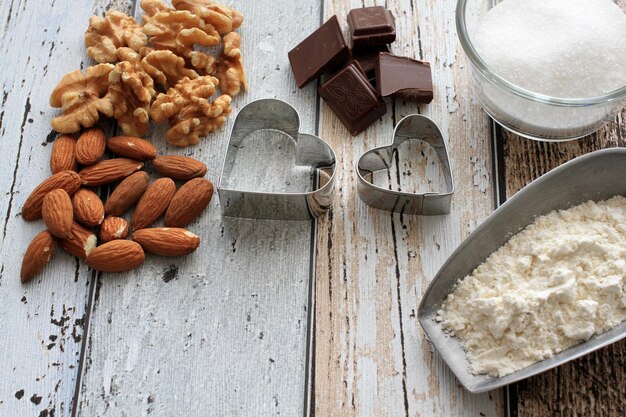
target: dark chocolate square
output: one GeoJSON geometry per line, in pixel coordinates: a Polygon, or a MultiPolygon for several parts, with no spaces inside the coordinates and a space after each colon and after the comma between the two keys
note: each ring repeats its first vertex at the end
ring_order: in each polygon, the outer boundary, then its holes
{"type": "Polygon", "coordinates": [[[378,94],[382,97],[393,95],[411,98],[421,103],[430,103],[433,99],[433,88],[430,64],[427,62],[419,61],[406,57],[402,57],[387,53],[380,53],[376,66],[376,86],[378,94]]]}
{"type": "Polygon", "coordinates": [[[319,91],[321,96],[352,135],[356,136],[385,114],[387,110],[386,103],[378,96],[359,66],[358,62],[351,62],[320,86],[319,91]]]}
{"type": "Polygon", "coordinates": [[[344,40],[338,20],[336,16],[333,16],[287,54],[298,86],[300,89],[317,77],[326,72],[339,67],[349,60],[350,56],[350,51],[344,40]]]}
{"type": "Polygon", "coordinates": [[[347,18],[351,40],[351,45],[353,49],[365,48],[388,44],[394,42],[396,37],[395,24],[395,19],[389,10],[382,6],[375,6],[356,9],[351,10],[348,14],[347,18]]]}

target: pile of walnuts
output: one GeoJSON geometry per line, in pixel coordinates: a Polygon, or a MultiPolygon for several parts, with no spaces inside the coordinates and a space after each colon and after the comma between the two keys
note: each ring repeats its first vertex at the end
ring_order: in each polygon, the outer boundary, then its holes
{"type": "Polygon", "coordinates": [[[172,9],[159,0],[141,0],[140,4],[145,13],[142,26],[131,17],[116,11],[108,11],[103,18],[92,15],[84,38],[88,55],[100,64],[66,74],[51,94],[50,105],[62,109],[62,114],[52,120],[52,129],[62,133],[73,133],[96,124],[101,114],[115,118],[126,136],[143,136],[148,132],[150,118],[158,123],[169,121],[167,139],[170,144],[183,147],[197,144],[201,137],[221,127],[232,110],[230,106],[231,97],[248,88],[242,60],[240,35],[233,31],[241,25],[243,17],[238,11],[208,0],[172,0],[172,9]],[[221,46],[221,53],[217,58],[209,53],[195,49],[195,45],[207,48],[221,46]],[[223,95],[211,100],[218,87],[223,95]]]}

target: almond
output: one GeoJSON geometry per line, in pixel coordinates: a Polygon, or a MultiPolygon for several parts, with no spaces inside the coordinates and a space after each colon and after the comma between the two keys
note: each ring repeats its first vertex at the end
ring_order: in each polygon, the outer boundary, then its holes
{"type": "Polygon", "coordinates": [[[111,138],[107,139],[106,144],[109,150],[116,155],[120,157],[124,157],[143,161],[154,159],[157,155],[157,151],[156,147],[146,140],[137,137],[129,136],[116,136],[111,138]]]}
{"type": "Polygon", "coordinates": [[[125,158],[117,158],[113,159],[105,160],[83,169],[79,173],[82,183],[88,186],[97,186],[117,181],[122,179],[141,169],[144,165],[142,162],[125,158]]]}
{"type": "Polygon", "coordinates": [[[201,177],[205,175],[207,171],[207,168],[205,164],[193,158],[184,156],[161,156],[156,158],[152,161],[152,165],[155,171],[162,175],[178,180],[187,180],[196,177],[201,177]]]}
{"type": "Polygon", "coordinates": [[[209,180],[202,178],[195,178],[183,184],[174,196],[166,212],[164,222],[165,226],[172,227],[184,227],[198,217],[207,206],[211,200],[213,195],[213,184],[209,180]]]}
{"type": "Polygon", "coordinates": [[[107,200],[104,207],[106,215],[119,216],[125,212],[140,198],[148,187],[149,180],[149,176],[144,170],[131,175],[122,181],[113,191],[107,200]]]}
{"type": "Polygon", "coordinates": [[[117,239],[125,239],[128,235],[129,230],[127,221],[122,218],[113,216],[109,216],[105,218],[100,227],[99,234],[99,240],[102,242],[106,242],[111,241],[117,239]]]}
{"type": "Polygon", "coordinates": [[[167,209],[176,191],[176,186],[173,180],[169,178],[160,178],[153,182],[142,196],[137,204],[131,220],[131,228],[134,230],[145,228],[153,224],[167,209]]]}
{"type": "Polygon", "coordinates": [[[145,258],[144,252],[141,246],[135,242],[128,240],[113,240],[95,248],[87,258],[87,263],[92,269],[104,272],[120,272],[130,270],[142,264],[145,258]]]}
{"type": "Polygon", "coordinates": [[[57,189],[50,192],[44,197],[42,205],[42,216],[45,224],[51,234],[60,238],[67,238],[71,232],[73,217],[72,203],[69,196],[65,190],[61,189],[57,189]]]}
{"type": "Polygon", "coordinates": [[[94,227],[102,223],[104,216],[104,209],[102,201],[96,193],[89,189],[81,188],[72,196],[72,204],[74,212],[74,217],[76,221],[87,227],[94,227]]]}
{"type": "Polygon", "coordinates": [[[82,259],[86,259],[87,257],[95,247],[97,243],[97,239],[95,234],[81,226],[77,223],[73,222],[70,236],[68,238],[60,240],[60,245],[62,249],[75,256],[82,259]]]}
{"type": "Polygon", "coordinates": [[[56,243],[55,239],[49,231],[43,231],[36,236],[29,245],[24,255],[22,263],[20,275],[22,284],[31,280],[45,268],[52,256],[56,247],[56,243]]]}
{"type": "Polygon", "coordinates": [[[181,228],[174,228],[163,227],[159,228],[149,228],[136,231],[132,233],[132,239],[140,244],[145,251],[154,254],[164,256],[179,256],[186,255],[195,251],[198,247],[200,243],[200,238],[188,230],[181,228]]]}
{"type": "Polygon", "coordinates": [[[77,171],[77,165],[75,155],[76,139],[70,135],[62,134],[54,141],[50,159],[50,168],[53,174],[66,170],[77,171]]]}
{"type": "Polygon", "coordinates": [[[80,136],[76,144],[76,161],[83,165],[93,165],[101,159],[104,153],[106,145],[106,137],[103,131],[98,128],[86,129],[80,136]]]}
{"type": "Polygon", "coordinates": [[[34,189],[24,203],[22,210],[22,217],[26,220],[34,220],[42,217],[42,205],[45,195],[51,191],[57,189],[64,189],[71,197],[80,187],[80,177],[76,172],[67,170],[55,174],[43,181],[39,186],[34,189]]]}

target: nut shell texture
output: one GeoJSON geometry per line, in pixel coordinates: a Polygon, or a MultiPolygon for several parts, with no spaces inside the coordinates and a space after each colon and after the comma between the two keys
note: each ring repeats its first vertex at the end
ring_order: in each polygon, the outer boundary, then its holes
{"type": "Polygon", "coordinates": [[[186,180],[197,177],[202,177],[207,173],[207,168],[205,164],[191,157],[170,155],[168,156],[162,156],[155,158],[152,162],[152,166],[157,173],[178,180],[186,180]]]}
{"type": "Polygon", "coordinates": [[[136,207],[131,220],[131,229],[136,230],[148,227],[154,223],[167,209],[176,191],[176,186],[173,180],[169,178],[160,178],[153,182],[142,196],[139,201],[136,207]]]}
{"type": "Polygon", "coordinates": [[[127,271],[135,268],[143,263],[145,258],[144,252],[141,246],[135,242],[128,240],[113,240],[96,247],[87,258],[87,264],[93,269],[104,272],[118,272],[127,271]]]}
{"type": "Polygon", "coordinates": [[[24,255],[20,272],[21,282],[25,283],[31,280],[45,268],[54,253],[56,246],[55,239],[49,231],[43,231],[36,236],[29,245],[24,255]]]}
{"type": "Polygon", "coordinates": [[[107,200],[104,207],[106,215],[119,216],[127,211],[144,193],[148,187],[149,179],[149,175],[145,172],[141,171],[133,174],[125,179],[116,187],[107,200]]]}
{"type": "Polygon", "coordinates": [[[73,214],[72,203],[69,196],[65,190],[61,189],[57,189],[50,192],[44,197],[42,205],[42,216],[45,224],[51,234],[60,238],[65,238],[70,235],[73,221],[73,214]]]}
{"type": "Polygon", "coordinates": [[[72,204],[74,211],[74,217],[76,221],[88,227],[95,227],[102,223],[104,216],[104,209],[102,201],[96,193],[89,189],[81,188],[72,196],[72,204]]]}
{"type": "Polygon", "coordinates": [[[174,228],[162,227],[160,228],[149,228],[136,231],[132,234],[132,239],[140,244],[145,251],[154,254],[164,256],[182,256],[194,252],[198,247],[200,243],[200,238],[188,230],[180,228],[174,228]]]}
{"type": "Polygon", "coordinates": [[[213,193],[213,184],[209,180],[202,178],[195,178],[183,184],[174,196],[167,210],[164,221],[165,226],[170,227],[184,227],[197,218],[204,210],[212,199],[213,193]]]}
{"type": "Polygon", "coordinates": [[[53,175],[42,182],[39,186],[34,189],[24,203],[22,210],[22,216],[24,220],[34,220],[42,217],[42,205],[44,197],[51,191],[57,189],[64,189],[71,197],[80,187],[80,177],[76,172],[67,170],[53,175]]]}
{"type": "Polygon", "coordinates": [[[106,137],[103,131],[98,128],[90,128],[83,132],[76,143],[76,158],[77,162],[83,165],[93,165],[101,159],[104,153],[106,146],[106,137]]]}
{"type": "Polygon", "coordinates": [[[75,155],[76,140],[72,136],[63,134],[56,139],[53,144],[50,160],[50,168],[53,174],[66,170],[77,171],[77,165],[75,155]]]}
{"type": "Polygon", "coordinates": [[[89,186],[97,186],[117,181],[129,176],[142,168],[144,164],[142,162],[125,158],[117,158],[113,159],[105,160],[83,169],[79,172],[80,178],[83,184],[89,186]]]}

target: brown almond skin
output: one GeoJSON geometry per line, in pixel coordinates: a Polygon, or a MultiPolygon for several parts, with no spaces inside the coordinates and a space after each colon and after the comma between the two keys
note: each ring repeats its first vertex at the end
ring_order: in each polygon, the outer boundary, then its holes
{"type": "Polygon", "coordinates": [[[148,187],[149,181],[149,175],[143,171],[139,171],[124,179],[113,191],[107,200],[104,207],[105,213],[106,215],[119,216],[126,212],[143,194],[148,187]]]}
{"type": "Polygon", "coordinates": [[[31,280],[42,271],[49,262],[56,248],[56,241],[52,234],[47,230],[38,234],[30,243],[24,255],[20,272],[21,282],[25,283],[31,280]]]}
{"type": "Polygon", "coordinates": [[[154,223],[167,209],[176,191],[176,186],[173,180],[169,178],[159,178],[153,182],[142,196],[137,204],[131,220],[131,226],[132,230],[136,230],[148,227],[154,223]]]}
{"type": "Polygon", "coordinates": [[[93,165],[101,159],[104,153],[106,146],[106,137],[103,131],[98,128],[90,128],[83,131],[84,132],[80,135],[76,144],[76,161],[83,165],[93,165]]]}
{"type": "Polygon", "coordinates": [[[74,221],[72,225],[72,230],[69,238],[62,239],[58,242],[62,249],[75,256],[81,259],[86,259],[97,243],[97,239],[94,233],[86,229],[74,221]]]}
{"type": "Polygon", "coordinates": [[[169,155],[157,157],[152,161],[152,166],[156,172],[164,176],[179,180],[186,180],[197,177],[202,177],[207,173],[207,168],[205,164],[193,158],[184,156],[169,155]]]}
{"type": "Polygon", "coordinates": [[[182,256],[194,252],[200,244],[200,238],[186,229],[180,228],[172,228],[163,227],[159,228],[148,228],[135,231],[132,235],[132,239],[140,244],[145,251],[154,254],[164,256],[182,256]]]}
{"type": "Polygon", "coordinates": [[[95,248],[86,259],[89,266],[95,270],[105,272],[121,272],[130,270],[135,268],[143,263],[145,259],[145,255],[141,246],[135,242],[128,240],[120,240],[111,241],[103,244],[95,248]]]}
{"type": "Polygon", "coordinates": [[[65,190],[61,189],[55,189],[47,194],[43,199],[42,208],[42,216],[45,224],[51,234],[59,238],[66,238],[70,235],[73,221],[73,214],[72,203],[69,196],[65,190]]]}
{"type": "Polygon", "coordinates": [[[126,220],[122,218],[113,216],[109,216],[104,219],[101,225],[99,231],[99,241],[103,242],[107,242],[118,239],[124,239],[128,236],[129,230],[128,224],[126,220]]]}
{"type": "Polygon", "coordinates": [[[202,178],[194,178],[181,186],[174,196],[166,212],[164,222],[165,226],[183,228],[197,218],[204,210],[212,199],[214,187],[210,180],[202,178]]]}
{"type": "Polygon", "coordinates": [[[156,147],[146,140],[137,137],[129,136],[116,136],[108,139],[106,141],[107,148],[113,153],[118,156],[142,161],[153,160],[157,155],[157,151],[156,147]]]}
{"type": "Polygon", "coordinates": [[[97,186],[113,182],[118,181],[129,176],[135,172],[140,170],[144,166],[143,162],[125,158],[117,158],[113,159],[105,160],[94,165],[84,168],[79,173],[83,185],[92,186],[97,186]]]}
{"type": "Polygon", "coordinates": [[[98,195],[94,191],[84,188],[80,188],[72,197],[72,204],[74,212],[74,219],[81,224],[88,227],[95,227],[102,223],[104,216],[104,207],[102,202],[98,195]]]}
{"type": "Polygon", "coordinates": [[[53,174],[66,170],[77,171],[77,165],[75,155],[76,140],[72,135],[63,134],[56,138],[53,144],[50,160],[50,168],[53,174]]]}
{"type": "Polygon", "coordinates": [[[42,217],[42,205],[45,195],[49,192],[55,189],[63,189],[71,196],[79,189],[81,180],[78,174],[74,171],[66,170],[53,175],[42,182],[39,186],[34,189],[24,203],[22,210],[22,216],[24,220],[35,220],[42,217]]]}

